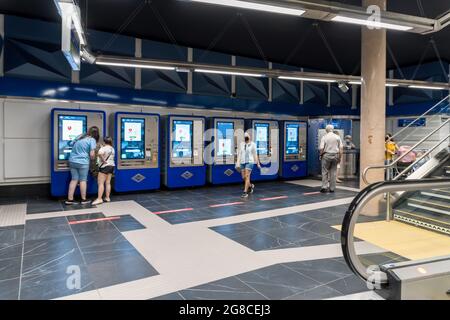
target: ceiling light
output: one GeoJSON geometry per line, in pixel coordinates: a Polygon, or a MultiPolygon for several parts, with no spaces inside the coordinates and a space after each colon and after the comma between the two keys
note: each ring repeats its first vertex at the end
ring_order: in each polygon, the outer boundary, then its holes
{"type": "Polygon", "coordinates": [[[264,75],[263,74],[249,73],[239,72],[229,71],[217,70],[199,69],[195,69],[194,71],[198,73],[209,73],[214,74],[233,75],[239,76],[258,77],[264,77],[264,75]]]}
{"type": "Polygon", "coordinates": [[[368,19],[364,19],[352,18],[338,15],[331,19],[332,21],[348,23],[362,25],[370,27],[378,28],[393,29],[391,30],[407,31],[413,29],[412,27],[388,23],[373,21],[368,19]]]}
{"type": "Polygon", "coordinates": [[[291,15],[300,16],[306,12],[304,10],[289,8],[287,7],[270,5],[250,2],[245,1],[231,0],[191,0],[191,1],[204,3],[211,4],[226,6],[235,7],[246,9],[250,9],[255,10],[275,13],[291,15]]]}
{"type": "Polygon", "coordinates": [[[437,87],[422,85],[409,85],[408,88],[418,89],[422,89],[437,90],[445,90],[449,88],[441,87],[437,87]]]}
{"type": "Polygon", "coordinates": [[[320,82],[333,83],[337,81],[333,79],[325,79],[315,78],[299,77],[281,76],[279,76],[278,79],[287,80],[308,81],[306,82],[320,82]]]}
{"type": "Polygon", "coordinates": [[[115,66],[126,67],[139,68],[150,69],[169,70],[175,70],[175,67],[163,66],[152,65],[142,64],[131,63],[121,62],[111,62],[99,61],[94,62],[98,65],[115,66]]]}

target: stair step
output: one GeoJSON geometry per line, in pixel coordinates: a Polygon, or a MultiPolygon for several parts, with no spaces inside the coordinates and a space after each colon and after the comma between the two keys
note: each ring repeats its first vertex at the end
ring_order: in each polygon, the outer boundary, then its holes
{"type": "Polygon", "coordinates": [[[421,191],[420,194],[423,196],[442,199],[446,200],[450,200],[450,191],[440,189],[440,190],[421,191]]]}
{"type": "Polygon", "coordinates": [[[435,220],[450,225],[450,215],[438,213],[425,209],[415,207],[411,207],[405,204],[403,205],[395,208],[392,210],[397,210],[405,212],[412,214],[421,216],[425,217],[430,220],[435,220]]]}
{"type": "Polygon", "coordinates": [[[412,201],[408,200],[408,207],[418,208],[421,209],[444,215],[449,215],[450,217],[450,210],[445,208],[441,208],[436,206],[429,203],[412,201]]]}
{"type": "Polygon", "coordinates": [[[442,216],[440,217],[426,212],[420,211],[413,211],[406,209],[393,209],[394,219],[410,224],[441,233],[448,235],[450,235],[450,217],[442,216]]]}

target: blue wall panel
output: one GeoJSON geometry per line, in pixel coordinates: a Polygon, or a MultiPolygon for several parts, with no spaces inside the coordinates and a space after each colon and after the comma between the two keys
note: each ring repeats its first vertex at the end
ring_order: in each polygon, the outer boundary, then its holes
{"type": "MultiPolygon", "coordinates": [[[[412,67],[403,68],[402,73],[406,79],[412,79],[413,77],[417,80],[443,82],[448,83],[448,77],[449,63],[444,62],[442,67],[439,62],[434,62],[421,65],[418,69],[416,66],[412,67]],[[446,72],[444,73],[443,67],[446,72]]],[[[394,104],[413,104],[442,99],[447,93],[445,91],[425,90],[421,90],[405,88],[394,88],[394,104]]],[[[394,78],[402,79],[402,74],[397,70],[394,74],[394,78]]]]}
{"type": "Polygon", "coordinates": [[[5,16],[4,72],[6,76],[69,82],[71,78],[71,71],[70,67],[61,51],[61,26],[57,24],[52,24],[36,20],[22,18],[11,16],[5,16]]]}
{"type": "MultiPolygon", "coordinates": [[[[150,90],[185,93],[187,89],[187,73],[180,73],[175,71],[165,70],[156,70],[142,69],[142,77],[141,79],[142,89],[150,90]]],[[[187,61],[187,48],[170,44],[146,40],[142,40],[142,54],[143,58],[167,60],[187,61]]]]}
{"type": "MultiPolygon", "coordinates": [[[[133,68],[115,67],[92,65],[86,63],[82,63],[80,75],[80,83],[84,84],[101,85],[115,86],[133,88],[134,84],[135,73],[133,68]]],[[[88,42],[91,48],[92,52],[110,55],[134,56],[135,50],[135,39],[131,37],[121,36],[121,35],[114,37],[109,33],[89,30],[88,35],[88,42]]]]}
{"type": "MultiPolygon", "coordinates": [[[[231,76],[215,74],[197,73],[193,73],[193,93],[197,94],[214,95],[219,95],[229,97],[231,96],[231,76]]],[[[197,63],[224,65],[231,65],[231,57],[230,55],[197,49],[193,49],[193,61],[197,63]]]]}
{"type": "MultiPolygon", "coordinates": [[[[272,81],[272,100],[276,102],[282,102],[296,104],[300,104],[300,81],[295,81],[274,79],[272,81]]],[[[272,66],[273,69],[278,69],[292,71],[299,71],[299,68],[274,63],[272,66]]]]}
{"type": "MultiPolygon", "coordinates": [[[[268,83],[268,78],[246,77],[236,76],[236,96],[239,98],[250,99],[267,100],[269,96],[268,83]]],[[[268,64],[263,61],[259,60],[242,57],[236,57],[236,66],[242,66],[260,68],[268,68],[268,64]]]]}

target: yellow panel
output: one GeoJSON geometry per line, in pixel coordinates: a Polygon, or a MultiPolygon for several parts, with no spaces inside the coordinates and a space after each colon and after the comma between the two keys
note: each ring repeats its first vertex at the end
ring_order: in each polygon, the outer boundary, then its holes
{"type": "MultiPolygon", "coordinates": [[[[355,226],[354,236],[358,238],[411,260],[423,259],[437,257],[446,255],[450,255],[450,237],[445,235],[423,229],[403,223],[395,221],[388,222],[384,221],[378,221],[376,222],[360,223],[355,226]]],[[[332,226],[340,231],[341,226],[332,226]]]]}

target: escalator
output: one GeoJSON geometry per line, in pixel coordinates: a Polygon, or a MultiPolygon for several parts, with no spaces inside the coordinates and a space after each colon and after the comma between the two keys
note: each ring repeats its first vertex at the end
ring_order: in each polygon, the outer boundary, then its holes
{"type": "MultiPolygon", "coordinates": [[[[450,236],[450,188],[436,189],[421,190],[404,194],[394,203],[392,210],[394,219],[400,221],[445,234],[450,236]]],[[[438,179],[450,178],[450,161],[447,161],[444,165],[440,166],[431,173],[430,177],[438,179]]]]}
{"type": "MultiPolygon", "coordinates": [[[[351,204],[345,216],[341,229],[341,242],[344,258],[353,272],[366,281],[369,289],[374,289],[377,294],[386,299],[405,299],[450,300],[450,235],[448,231],[450,222],[448,218],[450,199],[450,176],[417,180],[389,181],[372,184],[360,192],[351,204]],[[391,219],[382,209],[378,210],[371,205],[377,199],[381,198],[386,194],[398,194],[402,194],[401,199],[393,208],[392,214],[399,220],[391,219]],[[432,222],[433,226],[440,226],[443,230],[434,230],[424,224],[437,219],[440,223],[432,222]],[[380,255],[393,258],[389,261],[379,259],[380,255]],[[374,252],[378,253],[378,259],[372,258],[374,252]],[[369,220],[367,215],[371,216],[369,220]]],[[[447,166],[444,170],[447,175],[447,166]]]]}

